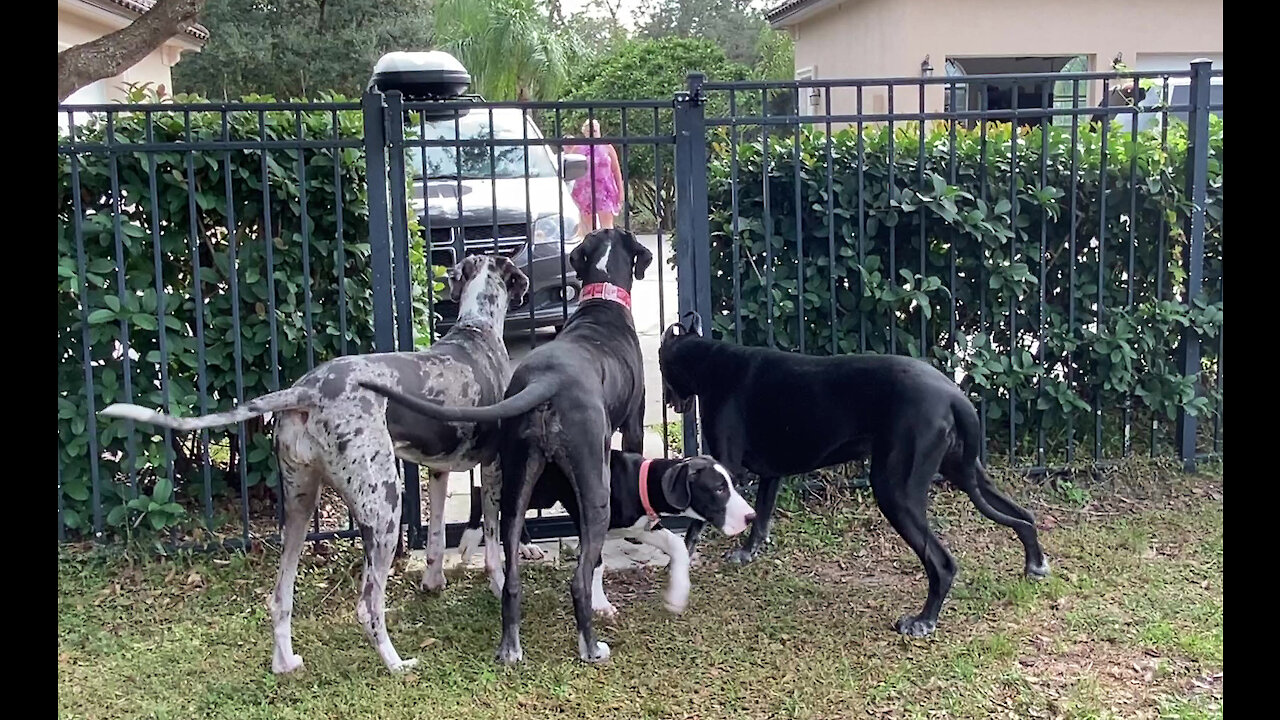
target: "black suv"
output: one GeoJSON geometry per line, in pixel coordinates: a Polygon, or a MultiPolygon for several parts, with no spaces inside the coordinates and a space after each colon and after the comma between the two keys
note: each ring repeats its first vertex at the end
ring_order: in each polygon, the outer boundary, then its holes
{"type": "MultiPolygon", "coordinates": [[[[412,206],[430,240],[430,263],[437,266],[451,266],[467,254],[498,253],[510,258],[530,278],[530,291],[524,304],[509,311],[505,325],[507,331],[551,326],[558,330],[577,307],[580,285],[566,257],[582,239],[582,224],[568,183],[585,173],[587,159],[581,155],[558,154],[542,142],[541,130],[518,108],[490,108],[478,105],[475,109],[446,112],[405,128],[410,144],[421,134],[426,141],[475,140],[498,140],[498,145],[477,144],[443,147],[411,147],[406,152],[406,169],[414,178],[412,206]],[[502,146],[501,140],[513,140],[520,144],[502,146]]],[[[438,329],[447,329],[456,320],[457,306],[446,298],[437,303],[438,329]]]]}

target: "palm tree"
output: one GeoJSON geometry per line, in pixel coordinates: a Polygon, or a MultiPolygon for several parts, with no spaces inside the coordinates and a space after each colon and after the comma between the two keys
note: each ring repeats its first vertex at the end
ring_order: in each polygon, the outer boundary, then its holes
{"type": "Polygon", "coordinates": [[[552,27],[548,14],[538,0],[440,0],[436,7],[436,35],[440,44],[455,55],[473,75],[473,87],[488,100],[528,100],[557,99],[567,79],[572,61],[577,55],[576,43],[572,36],[552,27]]]}

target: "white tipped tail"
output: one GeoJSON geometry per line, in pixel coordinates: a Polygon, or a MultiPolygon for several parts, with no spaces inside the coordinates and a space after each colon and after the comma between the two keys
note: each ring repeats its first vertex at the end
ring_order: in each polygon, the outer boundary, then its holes
{"type": "Polygon", "coordinates": [[[176,417],[135,404],[115,403],[99,411],[99,415],[155,425],[185,432],[226,425],[247,420],[269,413],[314,405],[310,389],[294,387],[268,394],[249,401],[230,411],[194,417],[176,417]]]}

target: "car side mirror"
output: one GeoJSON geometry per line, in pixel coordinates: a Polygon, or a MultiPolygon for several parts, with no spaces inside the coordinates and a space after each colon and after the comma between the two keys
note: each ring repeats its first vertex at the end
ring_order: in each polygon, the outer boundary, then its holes
{"type": "Polygon", "coordinates": [[[571,182],[585,175],[588,170],[588,160],[586,156],[574,153],[563,153],[560,158],[561,172],[561,176],[567,181],[571,182]]]}

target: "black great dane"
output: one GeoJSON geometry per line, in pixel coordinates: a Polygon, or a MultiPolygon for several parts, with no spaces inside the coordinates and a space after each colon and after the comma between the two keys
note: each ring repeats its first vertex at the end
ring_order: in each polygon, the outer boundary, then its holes
{"type": "Polygon", "coordinates": [[[366,387],[431,418],[484,424],[500,421],[499,450],[502,473],[501,522],[507,562],[502,602],[503,634],[496,660],[507,665],[523,660],[519,636],[521,592],[517,548],[524,526],[524,517],[536,483],[548,463],[556,464],[574,488],[581,514],[579,563],[570,585],[578,629],[579,656],[587,662],[605,662],[611,653],[607,645],[597,640],[592,627],[592,578],[610,522],[610,444],[614,431],[621,428],[623,449],[634,454],[642,452],[644,393],[642,357],[630,309],[632,278],[640,279],[654,256],[631,233],[611,228],[590,233],[570,254],[570,263],[584,285],[579,306],[554,341],[533,350],[516,366],[503,401],[487,407],[452,407],[429,403],[372,382],[366,387]]]}
{"type": "MultiPolygon", "coordinates": [[[[707,452],[736,474],[750,472],[760,477],[754,525],[744,546],[728,553],[731,561],[748,562],[758,554],[767,536],[781,477],[870,457],[870,482],[878,507],[923,563],[929,582],[928,596],[919,615],[901,617],[894,626],[900,633],[918,637],[931,633],[956,572],[956,562],[928,527],[927,508],[930,483],[938,473],[965,492],[983,516],[1015,530],[1025,549],[1025,572],[1032,578],[1046,577],[1050,570],[1038,541],[1033,516],[992,485],[979,459],[982,438],[976,410],[960,388],[937,369],[918,359],[891,355],[812,357],[765,348],[743,347],[702,337],[700,318],[689,312],[687,326],[673,325],[664,332],[659,352],[666,401],[681,413],[691,410],[697,397],[707,452]]],[[[693,522],[685,541],[692,555],[702,524],[693,522]]]]}

